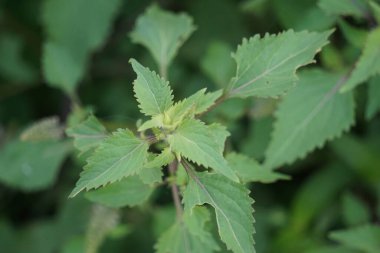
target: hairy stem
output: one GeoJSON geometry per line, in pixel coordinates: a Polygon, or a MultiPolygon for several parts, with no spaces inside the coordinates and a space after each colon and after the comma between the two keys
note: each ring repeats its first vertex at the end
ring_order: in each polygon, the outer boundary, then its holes
{"type": "MultiPolygon", "coordinates": [[[[174,202],[176,210],[177,215],[177,219],[180,221],[182,219],[183,213],[183,208],[181,203],[179,191],[178,187],[175,182],[172,182],[171,185],[171,189],[174,202]]],[[[169,172],[171,176],[174,176],[178,168],[178,162],[175,160],[169,164],[168,169],[169,167],[169,172]]]]}

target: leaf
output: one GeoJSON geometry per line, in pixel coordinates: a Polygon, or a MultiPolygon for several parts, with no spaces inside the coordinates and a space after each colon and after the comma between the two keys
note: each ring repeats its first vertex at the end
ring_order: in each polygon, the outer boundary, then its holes
{"type": "Polygon", "coordinates": [[[143,183],[141,179],[137,176],[130,176],[121,180],[107,185],[101,188],[87,192],[86,191],[85,197],[91,201],[104,205],[109,207],[118,208],[126,206],[132,207],[144,203],[148,199],[154,189],[148,185],[143,183]]]}
{"type": "Polygon", "coordinates": [[[366,111],[366,119],[369,120],[373,118],[380,109],[380,75],[378,75],[370,79],[368,86],[367,100],[366,111]]]}
{"type": "Polygon", "coordinates": [[[209,134],[212,138],[216,144],[220,153],[223,154],[224,149],[226,140],[230,135],[231,134],[227,131],[226,127],[218,123],[214,123],[207,126],[209,133],[209,134]]]}
{"type": "Polygon", "coordinates": [[[134,59],[131,59],[130,62],[134,70],[137,75],[137,78],[134,82],[134,91],[142,113],[149,116],[154,116],[162,113],[170,107],[173,103],[173,99],[172,92],[169,86],[168,82],[161,78],[154,72],[144,67],[134,59]]]}
{"type": "Polygon", "coordinates": [[[299,158],[303,158],[306,154],[318,147],[322,147],[327,140],[331,140],[350,128],[354,122],[354,103],[352,93],[340,94],[337,92],[341,84],[338,76],[316,69],[303,72],[300,76],[300,81],[298,86],[288,94],[280,104],[275,115],[277,119],[273,130],[272,139],[266,152],[266,159],[264,165],[267,168],[276,168],[284,164],[290,164],[299,158]]]}
{"type": "Polygon", "coordinates": [[[183,216],[183,221],[178,221],[165,232],[162,235],[155,246],[157,253],[196,253],[200,252],[205,253],[211,253],[220,248],[208,230],[206,232],[205,223],[210,220],[210,215],[208,211],[205,207],[195,207],[192,211],[192,213],[186,211],[183,216]]]}
{"type": "Polygon", "coordinates": [[[208,127],[201,121],[193,119],[189,119],[184,121],[173,134],[168,136],[168,141],[172,150],[180,155],[208,168],[209,167],[235,181],[239,180],[227,163],[220,151],[219,144],[220,140],[215,140],[210,136],[208,127]]]}
{"type": "Polygon", "coordinates": [[[371,77],[377,74],[380,74],[380,46],[379,48],[380,40],[380,28],[377,28],[369,33],[362,53],[356,64],[355,68],[347,81],[341,89],[342,93],[351,90],[371,77]]]}
{"type": "Polygon", "coordinates": [[[330,233],[329,237],[334,240],[342,244],[347,247],[365,252],[366,253],[378,253],[380,250],[380,228],[377,226],[368,224],[362,226],[344,230],[336,231],[330,233]]]}
{"type": "Polygon", "coordinates": [[[53,117],[49,117],[41,119],[28,127],[21,133],[20,138],[23,141],[33,141],[54,140],[58,140],[62,137],[63,133],[63,128],[59,125],[59,121],[58,117],[54,116],[53,117]]]}
{"type": "Polygon", "coordinates": [[[143,168],[138,174],[143,183],[149,185],[153,185],[157,183],[161,183],[162,181],[163,174],[162,169],[161,167],[156,167],[152,168],[143,168]]]}
{"type": "Polygon", "coordinates": [[[192,18],[185,14],[175,14],[162,10],[157,5],[152,5],[147,9],[143,15],[138,18],[134,29],[130,35],[133,42],[140,44],[147,48],[150,52],[159,66],[161,73],[166,71],[178,50],[195,29],[192,18]]]}
{"type": "Polygon", "coordinates": [[[372,13],[374,17],[378,24],[379,22],[380,24],[380,4],[377,3],[373,1],[370,1],[369,4],[372,11],[372,13]]]}
{"type": "Polygon", "coordinates": [[[154,158],[145,165],[145,168],[149,168],[162,167],[167,165],[175,159],[175,157],[170,149],[171,148],[166,148],[158,155],[154,156],[154,158]]]}
{"type": "Polygon", "coordinates": [[[250,96],[263,97],[276,97],[284,93],[295,85],[298,77],[294,74],[299,67],[315,62],[313,59],[316,53],[320,51],[322,47],[328,43],[327,39],[332,32],[331,30],[323,33],[295,32],[290,30],[276,35],[271,35],[267,34],[262,38],[258,35],[252,37],[248,40],[245,38],[233,56],[237,64],[236,76],[233,78],[229,88],[229,96],[245,98],[250,96]]]}
{"type": "Polygon", "coordinates": [[[253,228],[254,219],[252,215],[253,210],[252,205],[253,201],[249,196],[249,191],[242,185],[227,179],[222,175],[206,173],[198,173],[189,183],[184,193],[183,201],[185,205],[185,210],[191,212],[195,206],[209,204],[213,207],[215,211],[219,234],[222,240],[227,246],[227,248],[231,250],[235,253],[250,253],[255,252],[253,239],[254,227],[253,228]]]}
{"type": "Polygon", "coordinates": [[[230,153],[225,157],[230,166],[236,173],[240,179],[241,183],[255,182],[268,183],[272,183],[278,180],[289,179],[289,176],[264,168],[255,160],[244,155],[235,153],[230,153]]]}
{"type": "Polygon", "coordinates": [[[75,197],[81,190],[95,188],[118,181],[125,177],[138,173],[143,167],[148,155],[148,144],[146,141],[139,139],[128,129],[118,129],[109,137],[104,140],[89,158],[83,172],[81,173],[80,178],[70,196],[71,197],[75,197]]]}
{"type": "Polygon", "coordinates": [[[329,15],[334,15],[353,16],[357,18],[365,18],[365,17],[369,11],[368,5],[365,0],[354,0],[356,1],[348,0],[319,0],[318,5],[323,11],[329,15]]]}
{"type": "Polygon", "coordinates": [[[44,75],[49,84],[62,89],[68,93],[72,93],[75,89],[78,83],[84,74],[90,53],[100,47],[109,33],[113,19],[121,4],[122,0],[111,0],[107,1],[97,0],[49,0],[44,2],[42,10],[42,21],[47,37],[43,54],[44,75]]]}
{"type": "Polygon", "coordinates": [[[361,199],[350,193],[346,193],[343,198],[342,204],[343,208],[343,213],[342,211],[344,221],[346,225],[351,226],[355,226],[364,224],[370,222],[371,218],[370,212],[369,211],[366,205],[361,199]]]}
{"type": "Polygon", "coordinates": [[[35,191],[42,190],[50,186],[54,183],[62,163],[71,149],[71,145],[67,142],[63,142],[55,140],[36,141],[32,142],[13,140],[2,147],[0,151],[0,181],[5,184],[24,191],[35,191]]]}
{"type": "Polygon", "coordinates": [[[97,147],[106,138],[108,133],[104,126],[100,123],[96,117],[91,114],[86,120],[81,123],[67,129],[66,134],[70,137],[74,138],[74,145],[77,149],[81,151],[82,154],[97,147]]]}
{"type": "Polygon", "coordinates": [[[347,41],[352,45],[361,50],[364,46],[369,33],[368,31],[364,29],[360,29],[351,25],[347,22],[342,19],[340,19],[339,21],[338,19],[339,28],[341,29],[342,33],[347,41]]]}

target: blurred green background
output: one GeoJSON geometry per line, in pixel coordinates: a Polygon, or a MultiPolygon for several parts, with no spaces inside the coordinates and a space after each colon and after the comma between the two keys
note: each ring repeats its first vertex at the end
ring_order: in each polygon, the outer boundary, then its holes
{"type": "MultiPolygon", "coordinates": [[[[73,199],[67,199],[85,162],[78,158],[70,140],[64,137],[31,145],[19,140],[24,130],[33,123],[41,119],[55,116],[52,121],[62,126],[80,118],[90,110],[111,130],[120,127],[134,128],[140,116],[133,94],[132,83],[135,77],[128,60],[133,57],[152,69],[158,69],[149,52],[139,45],[133,44],[129,36],[137,18],[153,2],[145,0],[119,0],[110,18],[108,28],[96,22],[101,19],[90,17],[93,2],[89,0],[67,1],[67,9],[59,9],[55,4],[66,0],[1,0],[0,5],[0,252],[8,253],[83,252],[83,245],[90,241],[101,252],[118,252],[145,253],[154,252],[153,246],[157,238],[175,219],[170,190],[163,186],[141,207],[116,210],[96,206],[81,196],[73,199]],[[45,43],[68,33],[73,40],[68,42],[73,50],[79,52],[91,30],[103,29],[105,38],[87,52],[83,71],[76,92],[69,95],[46,81],[43,74],[43,50],[45,43]],[[25,161],[31,162],[39,171],[25,166],[25,161]],[[84,22],[92,18],[95,22],[84,22]]],[[[380,115],[373,112],[370,118],[366,114],[366,102],[369,95],[367,85],[361,85],[356,92],[356,123],[349,131],[291,166],[282,167],[280,171],[291,176],[291,180],[268,184],[251,184],[252,196],[255,200],[256,249],[258,253],[321,253],[380,252],[380,115]],[[336,230],[346,230],[343,235],[336,230]]],[[[235,66],[230,56],[242,39],[256,34],[275,33],[288,29],[318,31],[336,28],[330,44],[317,56],[317,64],[331,72],[339,72],[351,66],[360,54],[365,36],[376,24],[376,20],[366,12],[327,13],[316,0],[188,0],[180,1],[156,1],[162,8],[175,12],[185,12],[192,16],[197,29],[180,50],[169,71],[169,78],[176,97],[183,98],[204,87],[215,90],[224,85],[233,73],[235,66]]],[[[270,136],[274,119],[273,113],[279,100],[269,99],[235,99],[227,102],[207,117],[207,121],[217,121],[226,125],[232,134],[226,147],[238,151],[262,161],[270,136]]]]}

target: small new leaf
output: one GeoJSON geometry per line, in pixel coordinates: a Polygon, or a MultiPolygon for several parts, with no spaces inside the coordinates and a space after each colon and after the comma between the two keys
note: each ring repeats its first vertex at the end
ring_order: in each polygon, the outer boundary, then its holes
{"type": "Polygon", "coordinates": [[[234,55],[237,65],[236,75],[231,82],[228,95],[231,97],[238,97],[245,98],[250,96],[263,97],[276,97],[283,94],[294,86],[298,79],[296,75],[296,70],[300,67],[314,62],[313,57],[320,51],[322,47],[328,43],[328,38],[332,31],[328,31],[321,33],[311,32],[296,32],[291,30],[275,35],[266,34],[262,39],[258,34],[248,40],[244,39],[242,44],[238,46],[237,52],[234,55]]]}
{"type": "Polygon", "coordinates": [[[149,116],[153,116],[161,114],[170,107],[173,103],[173,99],[172,92],[169,86],[169,83],[163,79],[156,73],[143,66],[135,60],[131,58],[130,62],[134,70],[137,75],[137,78],[134,82],[134,91],[142,113],[149,116]]]}
{"type": "Polygon", "coordinates": [[[135,174],[142,169],[148,155],[148,143],[134,136],[134,135],[129,129],[119,129],[109,137],[103,141],[88,160],[83,172],[81,174],[80,178],[70,196],[70,197],[74,197],[81,191],[85,189],[89,190],[95,188],[120,180],[125,177],[135,174]]]}
{"type": "Polygon", "coordinates": [[[228,249],[232,250],[235,253],[255,253],[253,236],[254,230],[254,222],[252,205],[253,201],[249,196],[249,191],[242,185],[232,181],[221,175],[215,174],[205,173],[197,173],[190,181],[184,193],[184,197],[185,211],[192,211],[195,206],[207,204],[211,205],[215,211],[219,234],[222,240],[226,245],[228,249]]]}
{"type": "Polygon", "coordinates": [[[220,139],[215,140],[211,134],[208,127],[201,121],[193,119],[188,119],[183,122],[174,133],[168,136],[168,141],[172,150],[182,156],[198,164],[209,167],[235,181],[239,180],[224,158],[221,152],[220,144],[223,142],[224,147],[224,143],[225,137],[221,135],[217,135],[220,139]]]}

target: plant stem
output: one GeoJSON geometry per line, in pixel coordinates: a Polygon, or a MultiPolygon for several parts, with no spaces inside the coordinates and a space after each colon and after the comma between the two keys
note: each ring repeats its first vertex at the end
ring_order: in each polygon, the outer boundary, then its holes
{"type": "MultiPolygon", "coordinates": [[[[171,189],[174,202],[176,210],[177,215],[177,219],[180,221],[182,220],[183,212],[183,208],[181,203],[179,191],[178,187],[175,182],[172,182],[171,185],[171,189]]],[[[169,164],[168,169],[169,167],[169,172],[171,176],[174,176],[178,168],[178,162],[175,160],[169,164]]]]}

